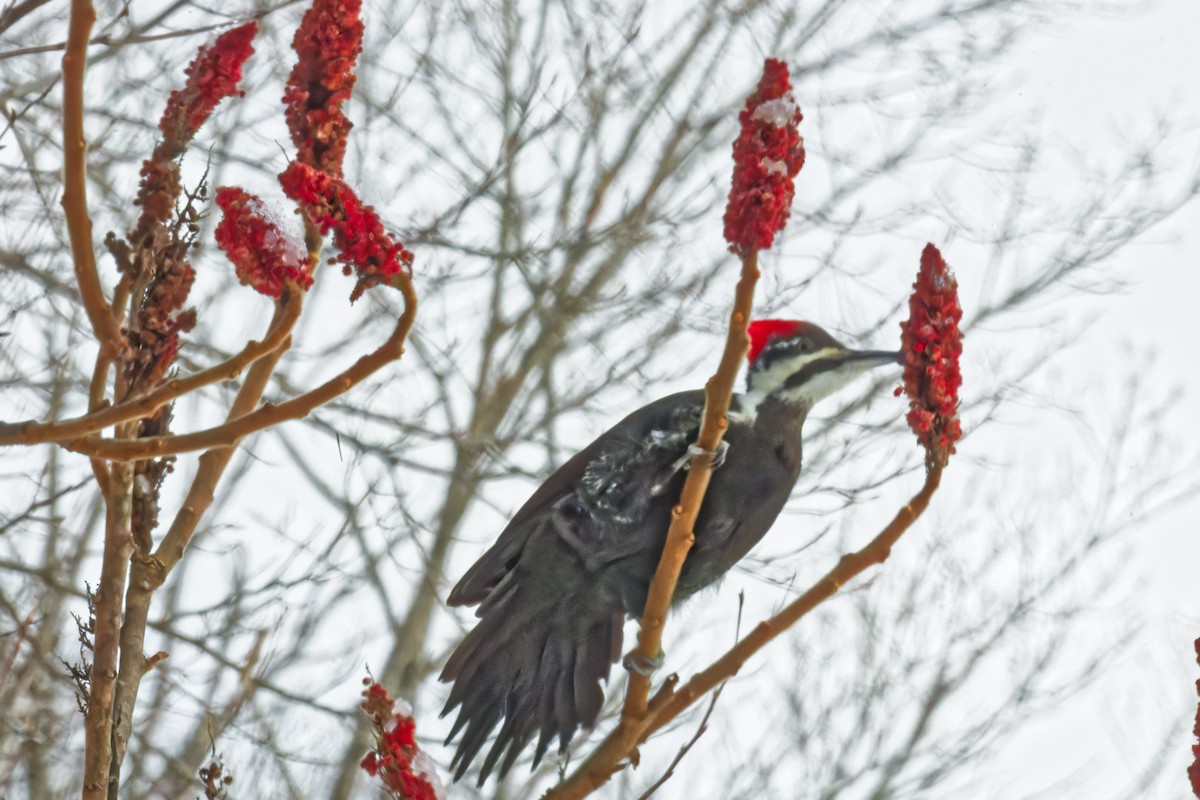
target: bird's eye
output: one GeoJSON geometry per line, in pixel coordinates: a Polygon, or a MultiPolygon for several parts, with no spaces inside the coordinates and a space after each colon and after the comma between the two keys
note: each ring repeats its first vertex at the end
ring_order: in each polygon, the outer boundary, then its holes
{"type": "Polygon", "coordinates": [[[807,352],[810,348],[809,342],[803,339],[800,343],[800,350],[803,352],[807,352]]]}

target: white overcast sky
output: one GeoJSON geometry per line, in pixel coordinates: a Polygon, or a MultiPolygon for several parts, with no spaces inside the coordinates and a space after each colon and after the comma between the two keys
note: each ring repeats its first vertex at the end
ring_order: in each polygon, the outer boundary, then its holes
{"type": "MultiPolygon", "coordinates": [[[[1186,704],[1196,671],[1189,643],[1200,634],[1200,493],[1193,496],[1137,534],[1133,567],[1145,577],[1137,602],[1145,604],[1142,641],[1101,681],[1027,735],[996,764],[995,797],[1020,797],[1045,786],[1048,777],[1064,777],[1063,764],[1087,763],[1070,797],[1116,797],[1157,744],[1148,723],[1165,721],[1181,697],[1186,704]]],[[[1046,135],[1075,143],[1088,143],[1108,134],[1131,133],[1130,122],[1159,111],[1191,127],[1193,135],[1200,124],[1200,1],[1164,0],[1143,14],[1087,18],[1027,43],[1020,73],[1021,103],[1040,108],[1046,135]]],[[[1157,350],[1159,379],[1179,383],[1185,391],[1173,429],[1181,452],[1200,451],[1200,350],[1198,346],[1200,289],[1200,209],[1194,205],[1153,238],[1154,244],[1132,249],[1123,256],[1135,281],[1123,295],[1106,301],[1107,313],[1090,331],[1085,352],[1104,368],[1119,371],[1138,369],[1124,345],[1135,344],[1134,353],[1157,350]]],[[[1179,775],[1178,792],[1161,799],[1189,798],[1183,772],[1190,757],[1188,736],[1182,734],[1164,769],[1179,775]]],[[[1173,165],[1186,170],[1200,155],[1193,151],[1190,164],[1173,165]]]]}

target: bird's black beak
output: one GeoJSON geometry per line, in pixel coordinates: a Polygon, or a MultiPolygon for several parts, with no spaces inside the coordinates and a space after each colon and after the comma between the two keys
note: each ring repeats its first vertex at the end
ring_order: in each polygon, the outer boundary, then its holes
{"type": "Polygon", "coordinates": [[[902,365],[906,359],[903,351],[857,350],[847,350],[843,357],[845,362],[858,362],[865,367],[884,366],[892,364],[902,365]]]}

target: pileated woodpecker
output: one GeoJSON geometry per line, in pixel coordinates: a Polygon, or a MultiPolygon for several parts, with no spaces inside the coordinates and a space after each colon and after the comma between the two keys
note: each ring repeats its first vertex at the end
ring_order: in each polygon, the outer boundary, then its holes
{"type": "MultiPolygon", "coordinates": [[[[442,716],[462,705],[446,744],[464,732],[451,766],[459,780],[498,723],[502,725],[479,773],[480,785],[497,765],[503,776],[536,733],[538,739],[533,762],[536,767],[556,733],[564,751],[579,726],[592,727],[605,697],[601,685],[621,653],[625,616],[640,616],[665,540],[672,508],[679,500],[690,446],[696,441],[704,400],[703,390],[672,394],[633,412],[556,470],[516,513],[493,546],[474,564],[448,596],[450,606],[478,605],[478,623],[451,654],[440,678],[454,683],[442,716]]],[[[787,501],[801,470],[801,427],[812,406],[873,366],[902,363],[901,352],[848,350],[818,325],[799,321],[765,320],[751,323],[747,393],[733,396],[721,464],[713,475],[694,529],[695,541],[680,572],[676,601],[717,581],[764,536],[787,501]]]]}

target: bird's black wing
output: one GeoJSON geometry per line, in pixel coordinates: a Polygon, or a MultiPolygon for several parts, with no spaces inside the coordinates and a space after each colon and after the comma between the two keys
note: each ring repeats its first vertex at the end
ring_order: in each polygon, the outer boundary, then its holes
{"type": "Polygon", "coordinates": [[[695,440],[704,403],[704,391],[694,390],[666,396],[631,413],[562,465],[534,493],[516,513],[493,545],[468,571],[449,594],[449,606],[470,606],[482,603],[517,563],[539,519],[552,514],[565,535],[580,537],[575,544],[586,547],[594,564],[618,557],[640,542],[629,540],[653,496],[647,489],[670,479],[676,464],[695,440]],[[579,525],[575,519],[581,514],[600,525],[579,525]]]}
{"type": "Polygon", "coordinates": [[[496,766],[503,775],[536,734],[535,766],[556,734],[564,750],[579,726],[592,727],[603,703],[602,683],[621,653],[623,619],[644,587],[628,589],[634,583],[648,583],[648,577],[613,579],[619,570],[601,568],[621,558],[652,566],[666,530],[664,521],[684,479],[675,466],[696,437],[704,393],[696,390],[667,397],[634,412],[558,469],[519,510],[497,541],[466,574],[450,594],[451,605],[477,605],[479,621],[449,657],[440,679],[455,682],[442,714],[461,706],[447,742],[463,733],[452,766],[459,779],[497,726],[501,725],[480,772],[481,783],[496,766]]]}

